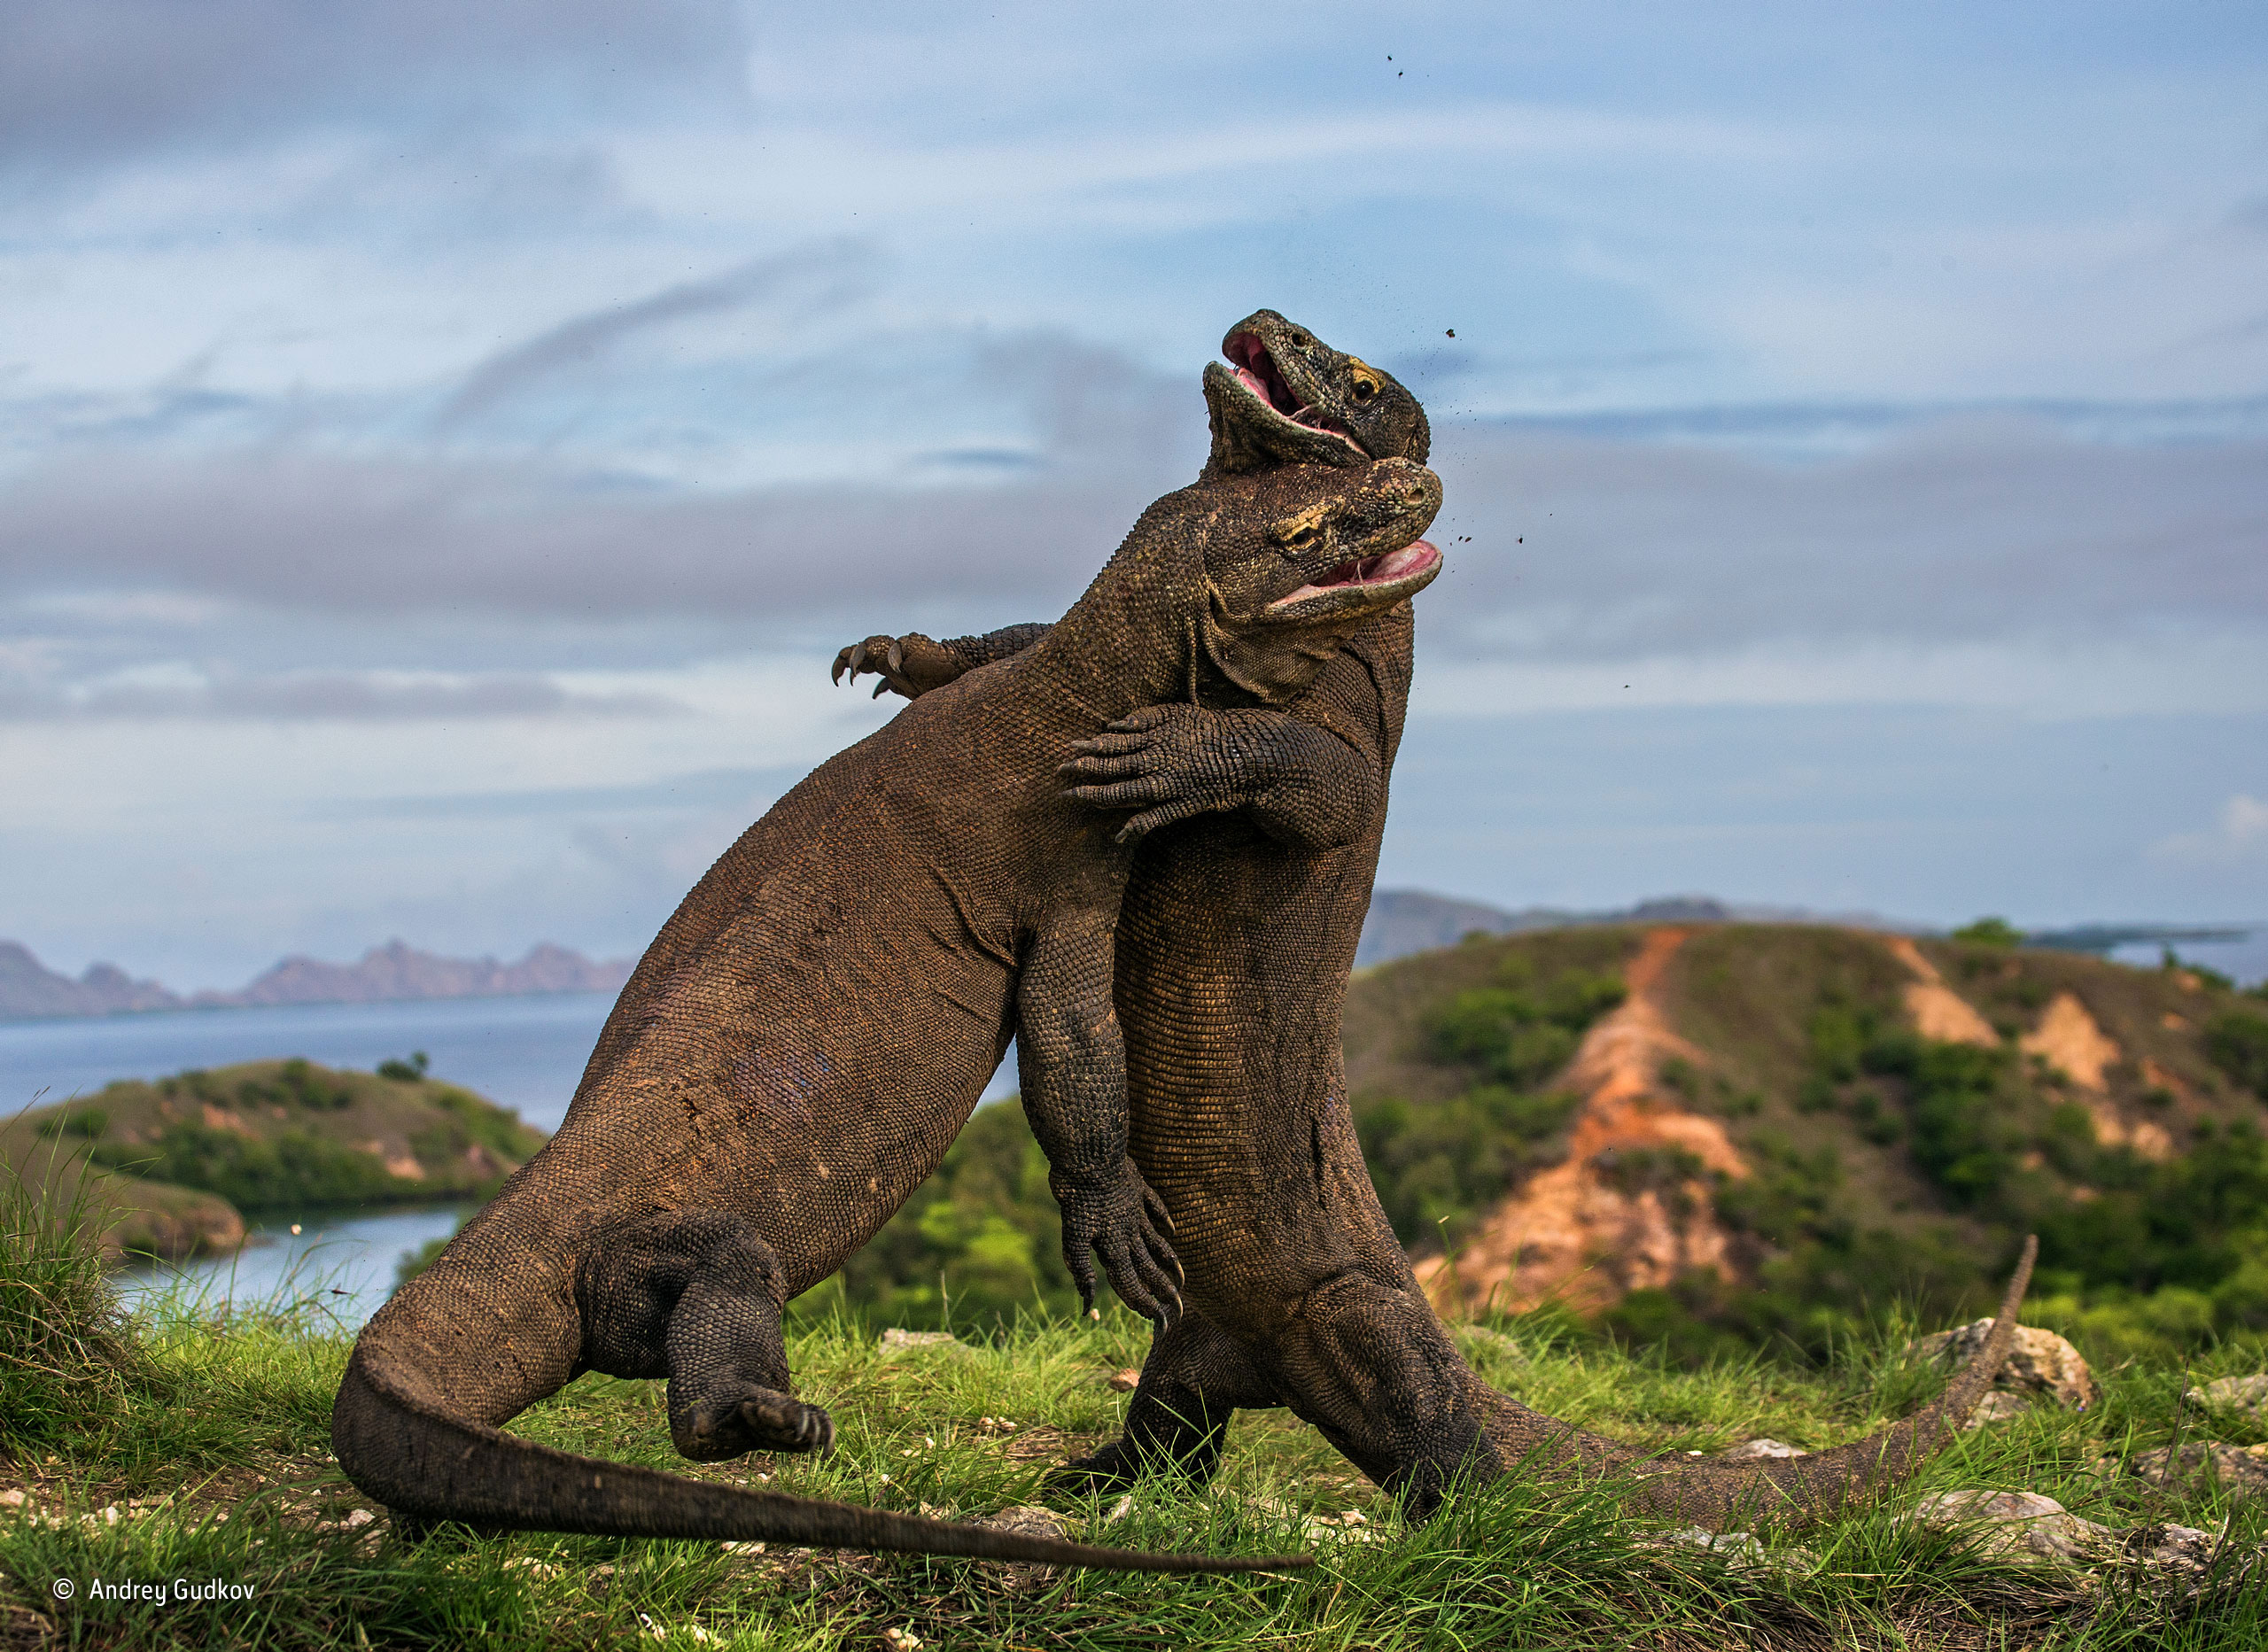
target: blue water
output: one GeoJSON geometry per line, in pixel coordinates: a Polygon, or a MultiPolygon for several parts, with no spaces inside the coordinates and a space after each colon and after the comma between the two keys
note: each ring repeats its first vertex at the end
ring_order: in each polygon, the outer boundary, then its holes
{"type": "MultiPolygon", "coordinates": [[[[2257,985],[2268,977],[2268,928],[2251,931],[2241,938],[2225,941],[2192,941],[2167,943],[2179,958],[2230,976],[2240,986],[2257,985]]],[[[2115,961],[2141,967],[2155,966],[2162,959],[2163,945],[2158,942],[2139,942],[2117,946],[2109,954],[2115,961]]]]}
{"type": "Polygon", "coordinates": [[[228,1309],[238,1312],[297,1311],[355,1330],[385,1299],[394,1286],[398,1263],[432,1238],[448,1237],[474,1206],[450,1205],[373,1212],[268,1213],[252,1225],[248,1245],[233,1257],[128,1269],[115,1277],[120,1297],[130,1307],[149,1298],[174,1296],[201,1310],[228,1309]]]}
{"type": "MultiPolygon", "coordinates": [[[[102,1018],[0,1023],[0,1105],[13,1109],[93,1092],[114,1078],[155,1078],[183,1070],[298,1056],[330,1066],[372,1069],[382,1060],[426,1051],[433,1076],[464,1085],[548,1131],[557,1128],[613,1001],[612,994],[560,994],[518,997],[164,1012],[102,1018]]],[[[300,1301],[353,1330],[385,1299],[400,1257],[454,1230],[467,1207],[453,1205],[404,1210],[270,1213],[252,1226],[252,1242],[236,1257],[128,1272],[119,1283],[128,1299],[175,1288],[239,1307],[276,1307],[300,1301]]],[[[988,1100],[1014,1092],[1014,1052],[987,1090],[988,1100]]]]}
{"type": "Polygon", "coordinates": [[[190,1068],[297,1056],[330,1066],[369,1070],[383,1059],[427,1051],[433,1075],[470,1088],[548,1130],[556,1128],[614,999],[608,994],[558,994],[517,997],[179,1012],[0,1024],[0,1105],[19,1107],[91,1092],[114,1078],[153,1078],[190,1068]]]}

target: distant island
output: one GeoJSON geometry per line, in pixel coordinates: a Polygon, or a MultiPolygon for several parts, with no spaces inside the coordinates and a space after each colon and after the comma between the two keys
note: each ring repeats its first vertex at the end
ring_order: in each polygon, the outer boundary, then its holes
{"type": "Polygon", "coordinates": [[[153,980],[136,980],[109,963],[94,963],[78,979],[45,968],[28,949],[14,942],[0,942],[0,1020],[86,1017],[181,1009],[220,1009],[295,1004],[394,1002],[560,993],[618,991],[632,973],[633,959],[591,960],[573,950],[540,942],[517,962],[454,958],[422,951],[396,938],[347,966],[297,955],[285,958],[237,991],[177,995],[153,980]]]}

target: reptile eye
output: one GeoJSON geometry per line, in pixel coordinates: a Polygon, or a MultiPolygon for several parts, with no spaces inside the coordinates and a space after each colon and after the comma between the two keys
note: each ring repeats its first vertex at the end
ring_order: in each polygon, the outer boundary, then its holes
{"type": "Polygon", "coordinates": [[[1318,537],[1318,530],[1312,525],[1301,527],[1290,535],[1286,542],[1293,549],[1303,550],[1312,546],[1318,537]]]}
{"type": "Polygon", "coordinates": [[[1364,378],[1358,377],[1354,380],[1353,392],[1357,401],[1367,401],[1378,394],[1380,387],[1377,383],[1364,378]]]}

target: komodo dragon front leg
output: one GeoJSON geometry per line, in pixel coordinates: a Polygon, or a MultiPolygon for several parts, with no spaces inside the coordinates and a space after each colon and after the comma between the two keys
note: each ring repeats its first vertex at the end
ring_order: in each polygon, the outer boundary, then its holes
{"type": "Polygon", "coordinates": [[[1171,1224],[1162,1200],[1147,1186],[1128,1153],[1126,1052],[1114,1004],[1112,964],[1122,861],[1131,855],[1123,849],[1094,862],[1107,875],[1096,877],[1092,898],[1067,905],[1028,950],[1017,989],[1015,1024],[1021,1103],[1048,1162],[1050,1187],[1061,1210],[1063,1254],[1084,1305],[1092,1308],[1098,1255],[1122,1301],[1163,1326],[1181,1312],[1183,1274],[1169,1241],[1171,1224]]]}

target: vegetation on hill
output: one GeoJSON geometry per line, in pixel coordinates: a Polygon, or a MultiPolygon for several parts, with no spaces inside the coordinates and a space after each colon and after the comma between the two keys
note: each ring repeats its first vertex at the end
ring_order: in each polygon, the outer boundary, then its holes
{"type": "Polygon", "coordinates": [[[89,1181],[108,1204],[128,1213],[113,1248],[172,1256],[231,1248],[245,1237],[239,1212],[326,1206],[368,1206],[485,1198],[542,1144],[542,1134],[467,1090],[425,1077],[422,1062],[389,1061],[377,1074],[357,1074],[292,1059],[184,1073],[154,1081],[119,1081],[88,1097],[23,1113],[0,1124],[0,1160],[58,1184],[89,1181]]]}
{"type": "Polygon", "coordinates": [[[1582,1098],[1565,1087],[1553,1088],[1590,1026],[1625,997],[1619,970],[1628,947],[1623,931],[1574,932],[1511,947],[1474,942],[1467,957],[1487,965],[1477,984],[1454,985],[1419,1011],[1416,1059],[1432,1069],[1431,1082],[1407,1093],[1374,1085],[1357,1089],[1352,1105],[1366,1160],[1390,1220],[1405,1245],[1422,1250],[1461,1242],[1472,1222],[1529,1172],[1564,1158],[1565,1128],[1582,1098]]]}
{"type": "Polygon", "coordinates": [[[1980,1310],[2022,1232],[2039,1231],[2043,1246],[2031,1317],[2095,1339],[2100,1352],[2150,1341],[2176,1346],[2268,1330],[2268,1114],[2241,1059],[2242,1037],[2215,1039],[2210,1029],[2249,1024],[2250,999],[2182,969],[2137,970],[2068,953],[2031,950],[1985,924],[1918,950],[1993,1035],[1990,1043],[1924,1037],[1905,997],[1916,978],[1876,937],[1850,932],[1729,927],[1697,935],[1680,957],[1666,992],[1676,1027],[1709,1053],[1706,1080],[1689,1085],[1694,1106],[1716,1110],[1755,1169],[1745,1183],[1718,1179],[1716,1211],[1741,1236],[1742,1279],[1694,1277],[1622,1310],[1636,1327],[1705,1347],[1709,1330],[1820,1351],[1865,1308],[1903,1297],[1934,1311],[1980,1310]],[[2080,1043],[2059,1063],[2051,1019],[2080,1043]]]}
{"type": "MultiPolygon", "coordinates": [[[[1693,1365],[1748,1350],[1816,1361],[1900,1305],[1937,1322],[1986,1313],[2022,1233],[2039,1231],[2044,1253],[2031,1317],[2076,1336],[2098,1356],[2259,1341],[2268,1324],[2268,1000],[2186,968],[2133,969],[2073,953],[2029,949],[1987,924],[1964,940],[1920,943],[1918,955],[1973,1012],[1983,1043],[1922,1036],[1905,995],[1918,977],[1879,935],[1825,927],[1723,925],[1695,928],[1659,986],[1663,1019],[1695,1053],[1662,1063],[1658,1097],[1720,1124],[1749,1174],[1713,1176],[1673,1148],[1620,1152],[1600,1176],[1625,1193],[1652,1187],[1723,1231],[1727,1265],[1634,1292],[1576,1334],[1609,1336],[1693,1365]],[[2078,1083],[2038,1047],[2042,1020],[2067,997],[2106,1043],[2100,1090],[2078,1083]]],[[[1565,1157],[1581,1095],[1566,1064],[1584,1032],[1621,1002],[1623,974],[1646,932],[1630,925],[1483,938],[1362,973],[1348,994],[1345,1050],[1358,1128],[1380,1199],[1413,1254],[1460,1245],[1495,1201],[1565,1157]]],[[[981,1108],[939,1173],[807,1308],[850,1307],[878,1323],[969,1326],[1073,1304],[1043,1161],[1015,1106],[981,1108]]]]}

